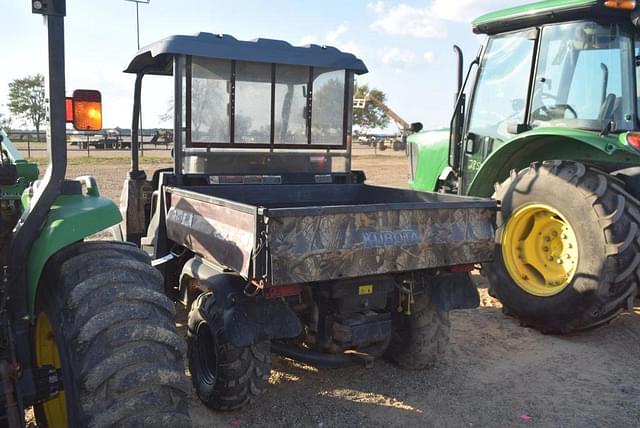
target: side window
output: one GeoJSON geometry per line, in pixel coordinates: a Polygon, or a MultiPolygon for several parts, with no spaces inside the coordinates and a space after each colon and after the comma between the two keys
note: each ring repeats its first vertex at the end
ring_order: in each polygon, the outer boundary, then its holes
{"type": "Polygon", "coordinates": [[[307,95],[307,89],[309,78],[309,69],[306,67],[283,65],[277,65],[276,70],[275,93],[275,102],[274,106],[275,110],[274,138],[276,144],[307,144],[307,122],[306,117],[307,95]]]}
{"type": "Polygon", "coordinates": [[[344,70],[335,71],[323,69],[315,69],[314,72],[312,110],[312,144],[331,145],[341,145],[343,141],[345,74],[344,70]]]}
{"type": "Polygon", "coordinates": [[[265,144],[270,144],[271,100],[271,64],[245,62],[237,61],[236,66],[236,88],[234,133],[236,143],[265,144]]]}
{"type": "Polygon", "coordinates": [[[523,123],[531,69],[534,43],[529,36],[529,32],[522,32],[495,37],[489,40],[479,73],[477,87],[474,97],[470,120],[470,132],[480,136],[503,140],[511,137],[507,130],[511,124],[523,123]]]}
{"type": "Polygon", "coordinates": [[[191,101],[192,114],[191,125],[193,142],[212,142],[223,143],[229,141],[230,120],[228,108],[229,104],[229,82],[231,75],[231,62],[222,60],[194,58],[193,63],[191,101]]]}
{"type": "Polygon", "coordinates": [[[546,126],[556,126],[600,130],[614,120],[616,129],[631,129],[633,125],[633,109],[637,98],[633,91],[633,76],[630,72],[633,53],[630,34],[625,27],[615,24],[605,25],[587,21],[574,23],[550,25],[543,29],[540,45],[540,56],[534,88],[531,115],[531,123],[533,127],[546,126]]]}
{"type": "Polygon", "coordinates": [[[612,49],[594,49],[580,51],[576,63],[574,73],[566,103],[572,106],[580,118],[598,118],[601,107],[609,94],[615,95],[617,99],[622,98],[620,51],[612,49]]]}

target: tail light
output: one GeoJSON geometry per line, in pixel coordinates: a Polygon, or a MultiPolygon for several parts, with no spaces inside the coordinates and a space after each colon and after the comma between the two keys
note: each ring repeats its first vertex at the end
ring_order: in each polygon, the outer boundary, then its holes
{"type": "Polygon", "coordinates": [[[636,1],[634,0],[606,0],[604,3],[605,7],[613,9],[632,10],[634,10],[636,6],[636,1]]]}
{"type": "Polygon", "coordinates": [[[633,147],[635,149],[639,151],[640,151],[640,133],[630,132],[632,133],[628,133],[626,139],[629,145],[633,147]]]}

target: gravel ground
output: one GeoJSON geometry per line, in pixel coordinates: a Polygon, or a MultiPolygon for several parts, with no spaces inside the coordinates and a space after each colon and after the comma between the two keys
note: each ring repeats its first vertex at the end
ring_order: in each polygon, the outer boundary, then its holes
{"type": "MultiPolygon", "coordinates": [[[[408,373],[380,360],[371,370],[357,367],[334,370],[321,370],[274,356],[270,388],[260,401],[240,411],[225,413],[209,411],[193,397],[191,411],[196,426],[297,427],[389,427],[451,427],[473,426],[492,427],[534,426],[567,427],[640,427],[640,307],[595,330],[572,336],[545,336],[533,330],[520,327],[516,321],[503,315],[499,304],[481,288],[482,304],[479,309],[453,312],[452,317],[452,343],[446,360],[430,371],[408,373]]],[[[358,149],[353,168],[366,170],[370,183],[406,187],[406,161],[400,154],[387,152],[383,155],[358,149]]],[[[97,177],[104,195],[119,199],[121,182],[128,168],[126,160],[82,163],[74,160],[69,169],[69,176],[91,174],[97,177]]],[[[146,164],[147,173],[166,164],[167,157],[146,164]]],[[[481,277],[476,276],[479,286],[484,286],[481,277]]]]}

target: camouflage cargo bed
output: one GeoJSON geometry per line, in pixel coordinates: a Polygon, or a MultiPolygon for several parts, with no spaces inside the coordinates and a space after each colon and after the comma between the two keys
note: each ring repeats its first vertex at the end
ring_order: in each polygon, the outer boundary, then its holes
{"type": "Polygon", "coordinates": [[[489,200],[354,184],[277,185],[243,185],[231,185],[179,187],[167,187],[167,231],[169,238],[218,265],[228,268],[256,281],[263,281],[264,286],[305,283],[419,270],[492,261],[494,253],[495,215],[496,203],[489,200]]]}

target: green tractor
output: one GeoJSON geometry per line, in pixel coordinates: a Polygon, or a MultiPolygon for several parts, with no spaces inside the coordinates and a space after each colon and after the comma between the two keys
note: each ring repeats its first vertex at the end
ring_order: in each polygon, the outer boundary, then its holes
{"type": "Polygon", "coordinates": [[[498,218],[496,263],[486,266],[491,294],[500,299],[507,313],[516,317],[524,324],[549,333],[566,333],[598,326],[633,307],[640,279],[640,128],[639,116],[640,52],[640,10],[634,1],[573,0],[548,0],[525,6],[514,7],[479,17],[473,24],[474,33],[487,35],[486,43],[471,64],[464,80],[461,49],[454,47],[458,55],[458,89],[450,129],[417,133],[410,137],[411,185],[415,189],[495,198],[502,203],[498,218]]]}
{"type": "Polygon", "coordinates": [[[48,169],[40,181],[37,166],[24,160],[6,134],[0,130],[0,254],[2,258],[2,278],[0,289],[0,427],[25,427],[25,409],[33,406],[38,426],[56,427],[115,426],[189,426],[187,395],[190,389],[182,364],[183,341],[176,332],[174,306],[164,295],[161,275],[151,266],[148,256],[133,246],[118,242],[85,241],[88,236],[121,222],[119,210],[110,200],[103,198],[93,177],[83,177],[73,180],[65,179],[67,163],[66,124],[70,120],[77,129],[98,130],[101,126],[100,94],[96,91],[76,91],[71,99],[65,99],[64,37],[65,0],[32,1],[33,12],[44,15],[47,23],[49,58],[48,89],[49,95],[48,169]]]}

